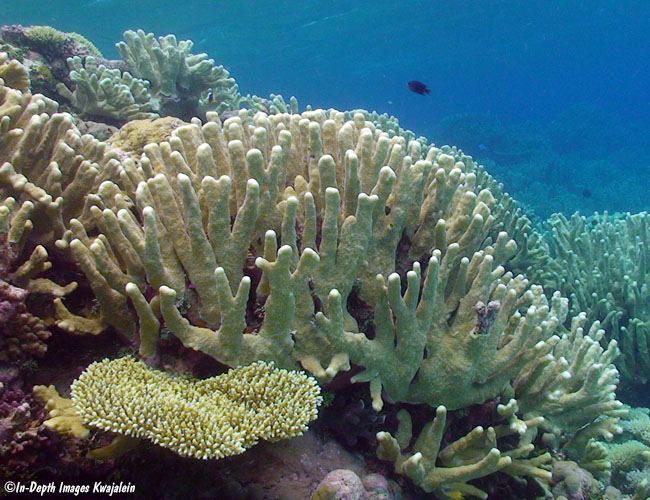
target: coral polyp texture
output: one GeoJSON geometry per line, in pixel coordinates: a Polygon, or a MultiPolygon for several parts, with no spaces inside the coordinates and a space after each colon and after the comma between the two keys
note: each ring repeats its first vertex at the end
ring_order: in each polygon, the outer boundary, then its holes
{"type": "Polygon", "coordinates": [[[300,373],[274,368],[273,363],[257,362],[208,379],[194,380],[155,370],[132,358],[112,359],[91,364],[72,386],[72,400],[78,413],[88,425],[136,438],[146,438],[181,455],[205,459],[218,458],[242,453],[260,440],[274,441],[300,435],[307,429],[307,424],[316,418],[318,407],[321,401],[320,390],[314,379],[300,373]]]}

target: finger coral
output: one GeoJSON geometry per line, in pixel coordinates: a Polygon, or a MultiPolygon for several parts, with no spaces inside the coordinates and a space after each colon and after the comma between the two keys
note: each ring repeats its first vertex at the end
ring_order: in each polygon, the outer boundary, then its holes
{"type": "MultiPolygon", "coordinates": [[[[332,377],[351,362],[367,368],[352,381],[370,383],[375,408],[380,409],[382,388],[393,399],[459,408],[495,396],[552,335],[560,312],[548,306],[540,288],[530,288],[527,280],[504,273],[502,265],[517,248],[505,233],[483,248],[491,222],[490,207],[495,202],[488,191],[475,192],[475,175],[464,172],[464,165],[433,148],[422,160],[419,143],[383,133],[359,114],[349,121],[337,111],[315,111],[297,115],[258,115],[251,121],[246,113],[222,123],[216,118],[201,126],[197,123],[174,130],[172,141],[146,146],[141,164],[125,159],[122,187],[106,182],[101,187],[93,213],[106,238],[90,239],[79,224],[72,224],[71,247],[101,300],[123,321],[128,317],[127,294],[143,317],[151,314],[141,296],[146,282],[159,291],[160,310],[168,328],[186,345],[233,367],[265,358],[288,368],[301,364],[320,378],[332,377]],[[104,207],[117,205],[110,197],[123,191],[137,204],[139,216],[125,209],[116,212],[104,207]],[[192,325],[176,308],[178,299],[192,304],[202,325],[192,325]],[[498,303],[493,318],[481,328],[477,303],[498,303]],[[242,276],[251,252],[258,270],[242,276]],[[256,320],[251,305],[263,312],[256,320]],[[247,297],[254,284],[255,301],[247,297]],[[348,307],[355,300],[361,307],[348,307]]],[[[133,324],[124,325],[126,336],[133,336],[133,324]]]]}
{"type": "Polygon", "coordinates": [[[57,89],[61,95],[71,102],[72,106],[85,115],[96,117],[100,116],[117,120],[126,120],[152,118],[159,116],[152,111],[151,95],[148,90],[149,82],[133,77],[127,72],[123,72],[118,69],[110,69],[103,65],[98,63],[94,57],[88,55],[83,62],[80,57],[68,58],[67,63],[70,70],[69,78],[76,86],[73,93],[62,83],[57,84],[57,89]]]}
{"type": "Polygon", "coordinates": [[[124,32],[124,41],[117,44],[117,49],[133,75],[151,82],[151,92],[155,95],[171,96],[176,95],[199,95],[202,91],[215,87],[230,87],[234,85],[234,81],[222,66],[214,66],[214,61],[205,54],[190,54],[194,43],[188,40],[178,42],[174,34],[156,38],[152,33],[145,34],[143,30],[124,32]]]}
{"type": "Polygon", "coordinates": [[[115,176],[118,165],[116,161],[117,154],[89,135],[81,135],[73,123],[71,116],[65,113],[57,113],[58,103],[38,94],[25,93],[0,85],[0,155],[3,159],[0,165],[0,198],[11,196],[20,202],[29,201],[35,204],[31,219],[34,226],[29,238],[47,246],[53,246],[55,240],[63,235],[67,223],[71,217],[83,218],[85,196],[104,179],[115,176]]]}
{"type": "Polygon", "coordinates": [[[535,449],[524,435],[529,428],[533,429],[544,419],[532,419],[523,423],[523,429],[517,431],[504,424],[489,428],[477,427],[466,435],[443,446],[443,438],[446,426],[447,410],[444,406],[438,406],[434,420],[425,425],[415,442],[411,444],[412,434],[412,424],[410,415],[405,409],[398,412],[399,426],[394,436],[387,432],[381,432],[377,434],[379,445],[377,452],[378,458],[394,462],[395,471],[408,477],[426,492],[433,492],[442,499],[451,500],[458,498],[458,493],[484,499],[488,498],[487,493],[468,482],[500,471],[517,476],[528,476],[549,479],[551,474],[540,466],[550,461],[550,454],[545,454],[530,458],[524,458],[535,449]],[[519,432],[521,442],[513,449],[502,452],[498,447],[497,440],[519,432]],[[407,454],[402,453],[404,449],[410,450],[407,454]]]}
{"type": "Polygon", "coordinates": [[[6,52],[0,52],[0,78],[2,82],[0,85],[6,85],[9,87],[22,91],[28,91],[30,84],[29,74],[26,68],[17,60],[10,60],[6,52]]]}
{"type": "MultiPolygon", "coordinates": [[[[330,409],[339,428],[352,424],[350,446],[378,446],[378,456],[420,488],[446,499],[493,497],[539,486],[550,495],[551,461],[562,456],[606,480],[612,460],[599,439],[613,439],[624,411],[615,394],[620,373],[613,364],[621,349],[623,378],[644,380],[648,348],[643,316],[647,303],[646,219],[637,215],[618,222],[553,219],[554,241],[537,232],[520,207],[486,171],[456,147],[437,147],[400,126],[396,118],[372,112],[299,109],[296,98],[242,96],[230,73],[203,54],[191,54],[192,42],[127,30],[118,48],[124,61],[99,60],[81,40],[50,28],[9,26],[2,33],[22,47],[40,47],[60,80],[59,91],[79,113],[124,126],[106,143],[79,132],[84,125],[46,96],[30,93],[17,65],[0,56],[0,147],[0,361],[19,362],[44,353],[49,328],[96,335],[108,330],[120,337],[121,346],[107,335],[105,349],[128,349],[139,357],[93,362],[73,384],[71,401],[59,396],[52,386],[34,389],[51,414],[41,425],[90,440],[84,450],[106,440],[108,431],[119,434],[112,443],[93,450],[92,457],[107,459],[147,440],[189,457],[208,459],[240,454],[261,440],[273,441],[299,435],[315,417],[321,398],[316,379],[339,400],[330,409]],[[37,277],[59,258],[65,272],[79,276],[83,292],[62,301],[72,289],[37,277]],[[56,298],[45,306],[53,317],[30,316],[29,294],[48,294],[56,298]],[[198,378],[225,368],[231,371],[209,379],[198,378]],[[594,270],[583,267],[587,260],[598,262],[594,270]],[[372,412],[369,426],[358,422],[372,412]],[[154,113],[171,116],[150,121],[154,113]]],[[[332,473],[315,496],[337,495],[353,475],[332,473]]],[[[79,344],[91,350],[100,343],[90,338],[79,344]]],[[[567,488],[560,494],[580,495],[583,488],[567,488]]],[[[588,476],[574,469],[558,476],[588,476]]],[[[162,451],[146,446],[142,454],[162,451]]]]}
{"type": "Polygon", "coordinates": [[[542,283],[550,290],[558,290],[570,299],[571,313],[586,311],[588,321],[598,320],[605,331],[604,341],[616,340],[621,352],[617,362],[623,384],[629,388],[642,386],[650,381],[650,331],[647,326],[650,316],[650,284],[648,280],[650,237],[650,215],[643,213],[616,218],[605,214],[589,219],[576,213],[569,219],[560,214],[555,215],[549,220],[547,237],[553,264],[562,271],[549,274],[544,266],[531,266],[527,272],[532,279],[542,283]]]}

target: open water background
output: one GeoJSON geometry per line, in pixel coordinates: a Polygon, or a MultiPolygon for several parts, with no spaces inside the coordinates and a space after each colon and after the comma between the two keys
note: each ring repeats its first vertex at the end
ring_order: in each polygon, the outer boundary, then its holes
{"type": "Polygon", "coordinates": [[[303,106],[370,109],[397,115],[403,126],[428,137],[433,143],[454,143],[483,163],[525,207],[543,217],[554,211],[638,211],[650,209],[650,2],[637,0],[403,0],[399,2],[382,0],[270,1],[150,1],[100,0],[68,1],[5,0],[0,11],[0,24],[48,24],[64,31],[77,31],[93,41],[108,58],[118,58],[114,45],[126,29],[140,29],[160,35],[170,33],[195,42],[194,52],[205,52],[229,69],[243,93],[295,95],[303,106]],[[414,79],[423,81],[432,89],[432,96],[421,96],[408,91],[406,82],[414,79]]]}

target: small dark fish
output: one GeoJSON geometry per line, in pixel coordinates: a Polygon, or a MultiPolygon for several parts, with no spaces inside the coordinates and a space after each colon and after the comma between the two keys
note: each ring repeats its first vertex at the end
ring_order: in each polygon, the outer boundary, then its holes
{"type": "Polygon", "coordinates": [[[588,198],[590,198],[592,195],[591,191],[589,189],[585,188],[584,188],[581,193],[583,197],[588,198]]]}
{"type": "Polygon", "coordinates": [[[427,85],[422,82],[415,80],[408,82],[408,87],[411,91],[421,95],[430,95],[431,91],[427,86],[427,85]]]}

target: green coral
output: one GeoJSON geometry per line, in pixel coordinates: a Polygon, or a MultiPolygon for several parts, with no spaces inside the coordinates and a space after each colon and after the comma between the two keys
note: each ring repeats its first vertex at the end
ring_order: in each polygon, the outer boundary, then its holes
{"type": "Polygon", "coordinates": [[[79,57],[68,58],[67,63],[70,70],[69,79],[76,84],[74,92],[70,91],[62,82],[57,85],[58,92],[69,101],[78,110],[82,113],[91,116],[100,116],[120,120],[126,120],[154,118],[158,116],[152,109],[151,95],[149,91],[149,82],[132,77],[128,72],[123,72],[118,69],[109,69],[105,66],[98,64],[94,57],[88,56],[83,60],[79,57]]]}
{"type": "Polygon", "coordinates": [[[21,202],[29,199],[35,206],[33,219],[34,227],[30,237],[36,242],[54,246],[54,241],[62,236],[71,217],[83,218],[84,201],[89,192],[97,187],[104,180],[115,175],[119,164],[116,160],[117,153],[89,135],[82,135],[75,126],[70,115],[57,112],[57,103],[41,95],[18,91],[2,85],[0,91],[0,154],[4,160],[0,167],[0,198],[10,196],[21,202]]]}
{"type": "MultiPolygon", "coordinates": [[[[130,119],[116,104],[129,92],[134,102],[146,106],[174,96],[196,101],[200,93],[221,113],[177,127],[177,123],[151,123],[156,130],[128,149],[139,157],[119,157],[104,144],[80,138],[67,115],[59,115],[50,101],[2,89],[2,151],[10,161],[0,170],[1,192],[34,205],[35,229],[29,237],[39,237],[76,259],[98,302],[98,316],[86,330],[99,333],[109,324],[150,363],[158,363],[158,339],[167,334],[243,374],[272,361],[282,368],[303,368],[325,382],[356,365],[352,383],[367,383],[375,410],[390,402],[438,407],[437,414],[410,447],[411,427],[404,412],[396,434],[380,433],[380,455],[421,487],[450,499],[463,495],[486,496],[471,480],[498,472],[547,482],[549,457],[542,448],[560,450],[603,476],[610,464],[599,438],[609,439],[619,431],[620,404],[615,397],[618,373],[611,363],[618,352],[616,341],[600,347],[604,336],[598,324],[575,309],[566,328],[569,305],[559,294],[550,294],[509,269],[546,266],[551,246],[535,234],[520,208],[482,168],[456,148],[433,146],[400,127],[395,118],[375,113],[309,109],[299,114],[297,101],[274,96],[268,101],[241,95],[233,79],[203,54],[191,55],[191,43],[139,32],[126,33],[120,52],[144,83],[100,67],[95,59],[72,60],[80,108],[110,111],[106,116],[130,119]],[[474,405],[493,408],[491,425],[466,432],[458,414],[447,420],[447,413],[474,405]],[[254,109],[226,113],[241,106],[254,109]],[[498,396],[508,404],[492,404],[498,396]]],[[[219,410],[232,409],[239,422],[260,422],[250,413],[242,417],[213,380],[199,382],[156,371],[135,360],[98,363],[74,385],[79,407],[97,426],[157,441],[187,456],[214,457],[241,452],[250,444],[219,410]],[[164,429],[184,429],[181,438],[148,428],[139,418],[146,413],[164,429]],[[165,410],[173,399],[186,413],[165,410]],[[216,444],[215,428],[227,438],[216,444]]],[[[83,321],[58,304],[59,327],[75,330],[83,321]]],[[[556,268],[548,267],[539,280],[552,285],[556,268]]],[[[253,441],[270,435],[245,427],[253,441]]],[[[127,137],[140,126],[123,129],[127,137]]],[[[237,390],[250,385],[237,379],[237,390]]]]}
{"type": "Polygon", "coordinates": [[[31,26],[25,30],[25,35],[28,41],[36,46],[47,47],[54,47],[62,45],[67,41],[67,34],[50,26],[31,26]]]}
{"type": "MultiPolygon", "coordinates": [[[[377,451],[378,458],[393,462],[396,473],[405,475],[426,492],[433,492],[440,498],[447,500],[458,499],[458,493],[484,499],[488,497],[486,492],[472,485],[469,481],[500,471],[517,477],[526,476],[547,480],[551,479],[551,473],[542,467],[552,459],[548,453],[526,458],[535,449],[529,440],[531,435],[529,431],[539,425],[543,420],[539,418],[520,423],[524,427],[521,431],[506,423],[486,429],[478,426],[464,436],[450,443],[442,445],[446,422],[447,412],[445,406],[439,406],[433,421],[427,423],[414,443],[410,443],[412,439],[412,425],[410,416],[406,410],[400,410],[398,416],[399,426],[394,436],[386,432],[380,432],[377,436],[379,443],[377,451]],[[506,452],[499,451],[499,441],[519,433],[514,448],[506,452]],[[402,450],[409,448],[405,455],[402,450]]],[[[500,407],[503,420],[514,416],[515,404],[508,407],[500,407]]]]}
{"type": "Polygon", "coordinates": [[[569,219],[560,214],[555,214],[547,223],[546,238],[548,242],[550,261],[554,272],[549,272],[549,267],[542,261],[528,268],[528,276],[551,290],[558,290],[570,299],[571,312],[586,311],[588,321],[598,320],[606,331],[605,340],[617,340],[622,354],[617,361],[623,383],[630,388],[642,386],[650,381],[650,329],[647,325],[650,320],[650,220],[650,216],[645,213],[612,217],[606,213],[588,218],[576,213],[569,219]]]}
{"type": "Polygon", "coordinates": [[[627,417],[621,421],[620,425],[624,431],[633,435],[637,439],[638,439],[650,447],[650,409],[646,408],[630,408],[627,417]]]}
{"type": "Polygon", "coordinates": [[[172,96],[176,95],[191,96],[199,96],[201,92],[210,88],[216,88],[226,90],[234,86],[234,81],[222,66],[214,66],[214,61],[205,54],[190,54],[194,42],[188,40],[178,42],[174,34],[156,38],[152,33],[145,34],[141,29],[136,32],[128,30],[124,34],[125,41],[116,44],[117,49],[133,75],[151,82],[151,92],[155,95],[172,96]]]}
{"type": "Polygon", "coordinates": [[[89,40],[81,34],[74,32],[69,32],[65,34],[73,40],[78,44],[84,47],[88,50],[89,55],[96,58],[102,58],[104,57],[100,50],[89,40]]]}
{"type": "Polygon", "coordinates": [[[23,91],[27,91],[30,86],[29,74],[26,68],[21,63],[14,59],[10,59],[8,53],[0,51],[0,80],[9,87],[23,91]]]}
{"type": "Polygon", "coordinates": [[[125,289],[142,315],[150,314],[137,293],[147,281],[159,292],[160,310],[168,328],[187,345],[232,366],[267,358],[284,367],[295,367],[297,361],[320,378],[330,378],[353,362],[366,368],[353,382],[369,382],[374,406],[380,409],[382,389],[391,399],[460,408],[496,396],[526,363],[539,354],[564,316],[562,300],[548,304],[540,288],[531,287],[524,278],[505,274],[501,266],[516,248],[503,232],[494,244],[480,249],[492,220],[490,209],[493,199],[488,191],[474,192],[475,177],[451,157],[430,149],[427,159],[420,159],[420,143],[382,133],[358,114],[349,122],[342,113],[317,111],[296,115],[255,115],[256,127],[244,126],[249,115],[176,129],[170,142],[145,147],[142,167],[128,161],[123,165],[130,183],[123,185],[141,211],[137,217],[125,211],[93,210],[108,239],[100,242],[78,232],[70,246],[96,287],[116,309],[112,317],[128,318],[125,289]],[[264,307],[264,317],[253,334],[245,334],[250,280],[241,274],[249,251],[253,252],[264,277],[252,296],[264,307]],[[368,337],[346,304],[351,295],[360,297],[374,316],[374,338],[368,337]],[[176,310],[176,299],[195,301],[203,325],[193,325],[176,310]],[[499,302],[496,318],[479,331],[474,331],[480,319],[477,308],[479,302],[499,302]],[[412,243],[403,263],[395,260],[404,233],[412,243]],[[130,264],[123,270],[109,255],[127,252],[119,259],[130,264]],[[318,237],[317,218],[323,220],[318,237]],[[195,288],[188,290],[185,275],[195,288]]]}

